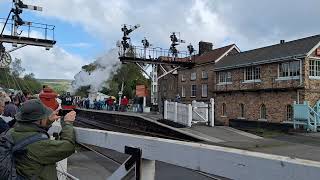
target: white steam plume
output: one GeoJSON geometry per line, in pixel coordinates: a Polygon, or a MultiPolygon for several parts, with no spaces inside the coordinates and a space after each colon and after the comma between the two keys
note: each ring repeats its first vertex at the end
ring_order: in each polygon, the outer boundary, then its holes
{"type": "Polygon", "coordinates": [[[97,60],[92,63],[96,66],[95,70],[91,72],[86,72],[85,70],[81,70],[78,74],[75,75],[75,79],[72,83],[72,91],[74,92],[78,89],[83,86],[89,86],[90,84],[90,92],[96,92],[100,91],[105,84],[105,82],[109,79],[111,74],[117,70],[120,66],[120,62],[118,58],[118,51],[115,47],[115,49],[111,49],[107,54],[101,57],[97,58],[97,60]]]}

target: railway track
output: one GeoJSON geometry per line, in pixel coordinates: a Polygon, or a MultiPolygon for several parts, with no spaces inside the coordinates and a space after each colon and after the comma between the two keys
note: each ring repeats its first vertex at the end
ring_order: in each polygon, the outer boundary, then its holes
{"type": "Polygon", "coordinates": [[[75,126],[80,127],[103,130],[118,132],[131,134],[148,136],[162,138],[175,140],[192,142],[192,141],[176,137],[169,136],[164,134],[157,133],[146,131],[136,129],[128,127],[126,127],[103,121],[96,119],[95,120],[82,117],[77,117],[75,124],[75,126]]]}
{"type": "MultiPolygon", "coordinates": [[[[164,134],[147,131],[152,128],[150,128],[146,127],[142,129],[136,129],[133,127],[128,127],[122,126],[118,124],[111,123],[99,118],[94,118],[78,116],[76,120],[74,125],[78,127],[82,127],[86,128],[104,130],[116,132],[126,133],[131,134],[148,136],[162,138],[175,140],[193,142],[195,141],[193,141],[181,138],[169,136],[164,134]]],[[[94,152],[98,154],[102,157],[110,160],[118,165],[122,164],[122,162],[118,159],[114,158],[109,154],[98,148],[91,146],[83,144],[78,144],[82,147],[86,149],[94,152]]],[[[214,176],[199,171],[189,170],[192,171],[198,174],[202,175],[202,176],[210,179],[219,180],[225,180],[225,178],[222,178],[214,176]]],[[[131,126],[135,125],[134,124],[133,122],[131,126]]]]}

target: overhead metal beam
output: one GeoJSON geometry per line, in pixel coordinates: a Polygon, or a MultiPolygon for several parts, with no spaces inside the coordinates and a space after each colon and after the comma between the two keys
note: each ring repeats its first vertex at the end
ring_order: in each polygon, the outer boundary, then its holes
{"type": "Polygon", "coordinates": [[[26,44],[24,44],[18,47],[13,48],[7,51],[5,51],[9,53],[24,47],[28,45],[26,44]]]}
{"type": "Polygon", "coordinates": [[[147,75],[151,80],[151,77],[146,71],[144,68],[145,67],[143,67],[138,63],[135,64],[146,74],[144,75],[147,75]]]}
{"type": "Polygon", "coordinates": [[[26,45],[39,46],[48,48],[52,48],[55,43],[56,45],[56,41],[54,40],[41,39],[33,38],[23,37],[7,35],[3,35],[1,36],[0,37],[0,42],[16,44],[22,44],[26,45]]]}
{"type": "Polygon", "coordinates": [[[158,80],[167,75],[175,71],[181,67],[179,66],[175,68],[169,71],[168,71],[165,73],[158,77],[158,80]]]}
{"type": "Polygon", "coordinates": [[[272,179],[291,180],[299,180],[303,179],[314,180],[318,180],[320,176],[320,162],[282,156],[261,153],[224,147],[180,141],[165,139],[114,132],[75,127],[75,133],[77,142],[114,150],[121,153],[125,153],[125,146],[131,146],[141,149],[142,153],[141,158],[159,161],[195,170],[214,175],[232,179],[243,180],[268,180],[272,179]]]}

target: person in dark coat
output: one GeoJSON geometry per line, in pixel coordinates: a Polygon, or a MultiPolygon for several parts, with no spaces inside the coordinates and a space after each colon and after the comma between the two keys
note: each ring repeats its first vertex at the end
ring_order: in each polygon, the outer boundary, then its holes
{"type": "MultiPolygon", "coordinates": [[[[4,132],[9,129],[9,126],[5,120],[0,117],[0,133],[4,132]]],[[[5,104],[5,101],[2,97],[0,100],[0,114],[1,114],[3,113],[5,104]]]]}
{"type": "MultiPolygon", "coordinates": [[[[10,117],[14,118],[14,117],[18,110],[18,108],[15,104],[14,102],[6,102],[6,104],[4,108],[3,116],[10,117]]],[[[12,98],[15,99],[15,97],[12,98]]]]}

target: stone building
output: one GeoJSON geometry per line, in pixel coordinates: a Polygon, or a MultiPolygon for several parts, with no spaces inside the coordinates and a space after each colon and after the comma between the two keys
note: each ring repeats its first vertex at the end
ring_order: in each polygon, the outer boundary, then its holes
{"type": "Polygon", "coordinates": [[[196,65],[190,69],[181,69],[174,75],[167,76],[166,81],[161,80],[159,83],[159,94],[167,93],[171,93],[173,100],[177,93],[181,96],[182,102],[189,103],[193,100],[202,101],[208,101],[211,97],[215,97],[215,110],[216,122],[220,124],[228,124],[230,119],[242,119],[252,121],[260,121],[276,123],[290,122],[292,119],[292,105],[294,101],[300,102],[309,101],[312,106],[320,97],[320,35],[309,37],[287,42],[281,40],[281,42],[273,45],[243,52],[240,52],[236,45],[231,45],[215,49],[210,48],[210,43],[203,44],[199,43],[199,54],[196,58],[196,65]],[[200,48],[205,46],[204,50],[200,48]],[[162,88],[166,88],[165,92],[162,88]]]}

